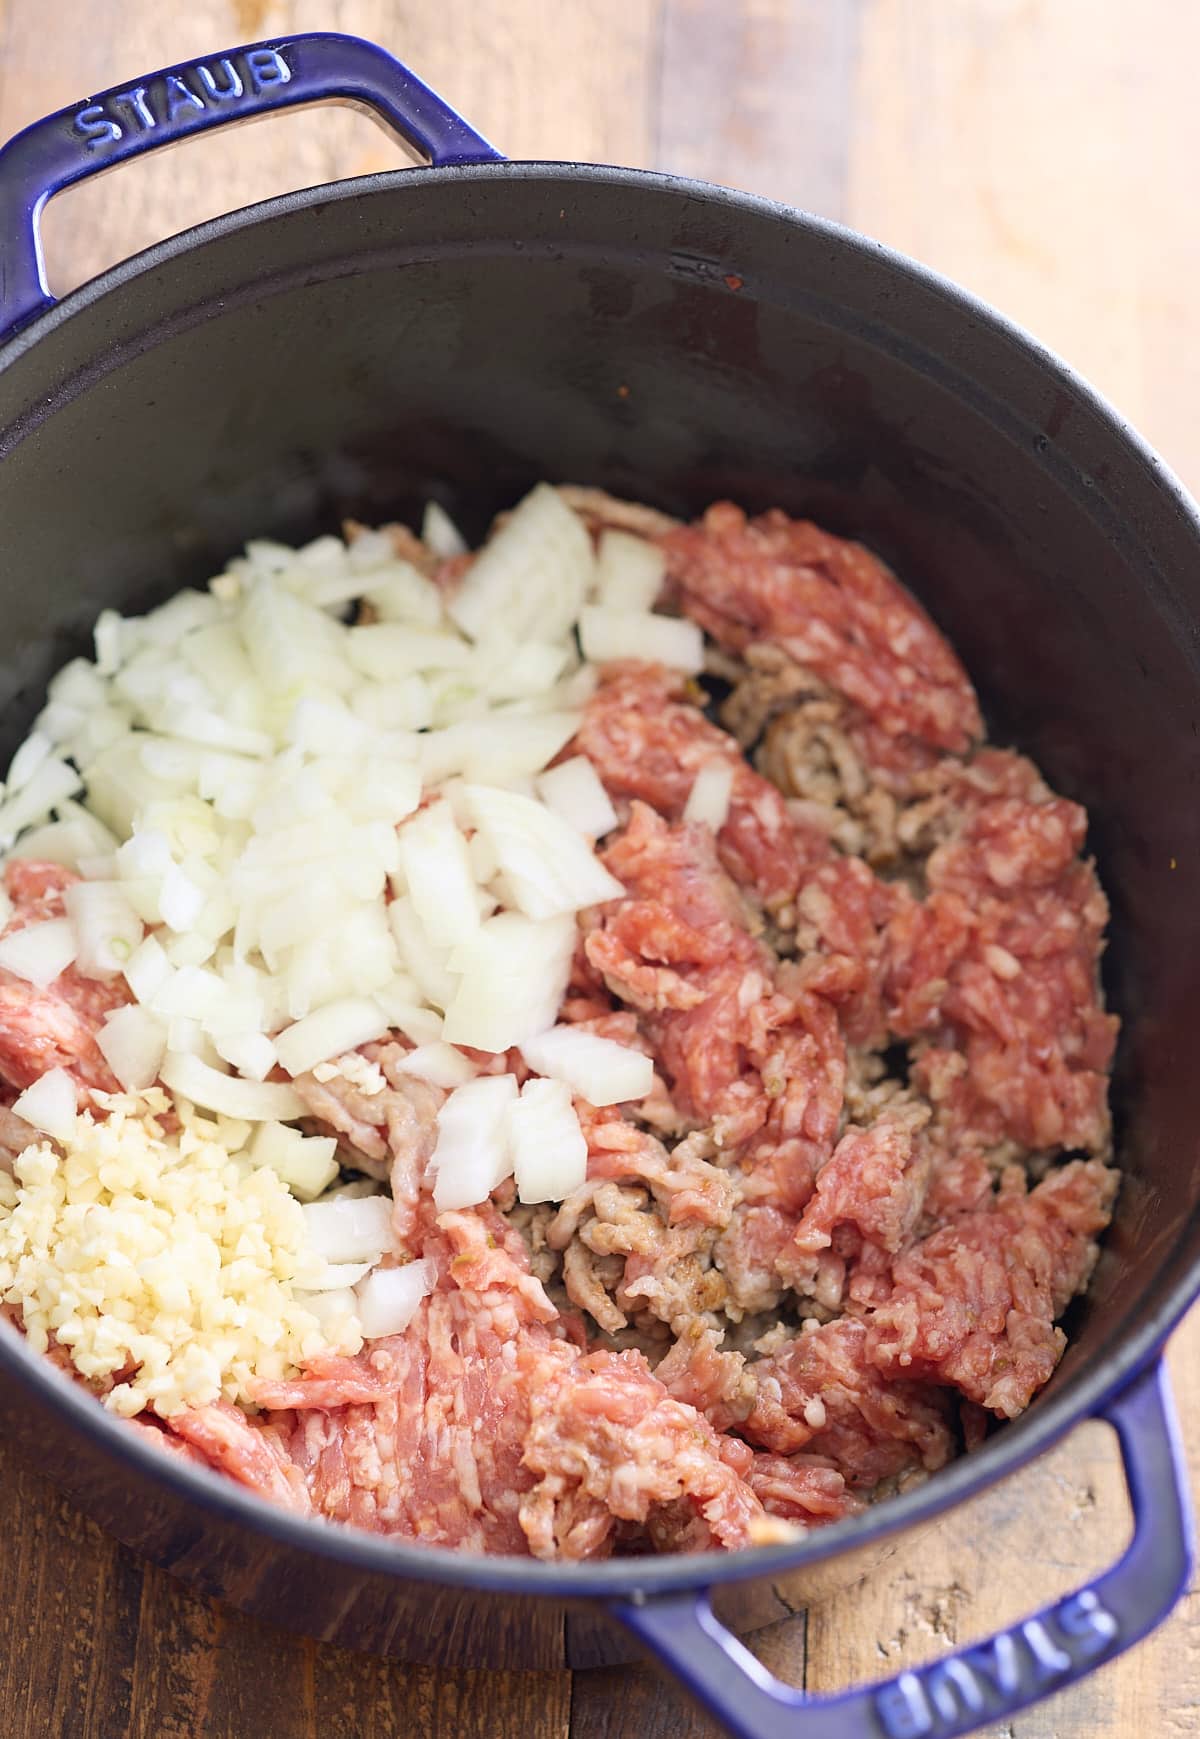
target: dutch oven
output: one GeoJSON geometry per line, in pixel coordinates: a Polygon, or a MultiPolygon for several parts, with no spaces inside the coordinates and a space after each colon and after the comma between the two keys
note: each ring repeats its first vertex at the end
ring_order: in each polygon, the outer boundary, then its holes
{"type": "Polygon", "coordinates": [[[450,1555],[295,1518],[141,1441],[7,1328],[0,1337],[2,1427],[122,1540],[213,1596],[319,1638],[404,1658],[467,1666],[574,1666],[627,1657],[632,1633],[739,1735],[946,1735],[1004,1716],[1134,1644],[1167,1614],[1190,1574],[1190,1531],[1184,1472],[1160,1360],[1163,1341],[1200,1288],[1195,1033],[1200,997],[1200,936],[1192,896],[1200,846],[1200,520],[1178,482],[1111,408],[1036,342],[940,278],[858,235],[776,204],[674,177],[607,167],[508,162],[379,47],[322,33],[271,41],[158,73],[40,120],[0,152],[0,522],[3,532],[0,752],[22,740],[50,674],[80,649],[103,606],[137,612],[218,570],[250,534],[304,540],[352,515],[369,523],[412,513],[432,493],[474,534],[539,477],[590,483],[686,515],[725,495],[756,511],[775,504],[867,542],[912,586],[962,655],[979,687],[993,738],[1031,753],[1059,789],[1084,804],[1113,914],[1106,989],[1124,1024],[1114,1091],[1123,1190],[1092,1286],[1067,1323],[1071,1344],[1053,1381],[1027,1415],[915,1491],[794,1543],[744,1552],[571,1565],[450,1555]],[[871,1569],[898,1543],[1096,1416],[1117,1428],[1133,1507],[1133,1539],[1122,1559],[1088,1586],[990,1641],[884,1683],[819,1701],[777,1683],[734,1638],[871,1569]],[[43,203],[60,188],[156,146],[304,102],[365,104],[429,164],[287,195],[172,238],[54,303],[46,289],[37,230],[43,203]]]}

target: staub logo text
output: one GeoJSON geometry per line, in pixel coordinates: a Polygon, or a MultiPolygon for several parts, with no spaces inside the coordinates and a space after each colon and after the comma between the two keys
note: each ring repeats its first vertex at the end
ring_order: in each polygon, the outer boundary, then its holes
{"type": "Polygon", "coordinates": [[[162,128],[170,130],[209,111],[233,105],[290,81],[292,74],[282,51],[272,48],[255,48],[233,55],[195,63],[125,91],[112,93],[80,109],[74,117],[74,129],[92,151],[114,146],[128,137],[162,128]]]}
{"type": "Polygon", "coordinates": [[[1061,1603],[1052,1616],[1029,1621],[957,1657],[904,1674],[876,1694],[874,1709],[887,1739],[938,1739],[942,1735],[958,1734],[984,1718],[1017,1709],[1110,1648],[1119,1635],[1117,1621],[1091,1590],[1085,1590],[1061,1603]]]}

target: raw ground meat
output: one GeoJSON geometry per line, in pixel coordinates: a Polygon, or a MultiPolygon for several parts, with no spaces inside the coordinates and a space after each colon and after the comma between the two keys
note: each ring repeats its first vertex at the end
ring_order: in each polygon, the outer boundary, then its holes
{"type": "MultiPolygon", "coordinates": [[[[706,677],[692,683],[645,664],[608,666],[564,755],[586,754],[614,800],[619,823],[598,849],[625,893],[586,914],[561,1019],[651,1056],[653,1093],[637,1105],[575,1106],[588,1148],[586,1181],[562,1203],[518,1204],[511,1179],[476,1209],[435,1215],[426,1174],[445,1093],[402,1072],[406,1040],[375,1043],[295,1081],[313,1129],[336,1133],[343,1165],[390,1184],[397,1253],[429,1260],[437,1280],[405,1331],[260,1387],[248,1414],[222,1402],[134,1425],[162,1449],[206,1465],[296,1512],[443,1547],[575,1559],[629,1552],[733,1548],[835,1520],[934,1472],[1027,1405],[1062,1356],[1061,1315],[1088,1283],[1119,1180],[1110,1165],[1107,1078],[1118,1023],[1105,1012],[1098,973],[1108,906],[1083,849],[1086,817],[1020,756],[985,746],[976,698],[954,653],[915,601],[869,551],[774,511],[754,520],[721,503],[691,527],[593,490],[562,488],[594,537],[613,527],[657,543],[667,562],[666,596],[712,636],[706,677]],[[697,772],[716,761],[733,771],[729,812],[717,832],[682,819],[697,772]]],[[[44,992],[0,972],[0,1163],[28,1137],[10,1108],[17,1090],[60,1063],[85,1087],[114,1088],[94,1036],[124,990],[66,972],[44,992]]],[[[12,928],[61,915],[70,871],[17,861],[6,868],[12,928]]],[[[396,551],[449,590],[472,558],[439,559],[406,527],[391,527],[396,551]]],[[[519,1054],[467,1053],[479,1071],[528,1074],[519,1054]]]]}
{"type": "MultiPolygon", "coordinates": [[[[72,1075],[80,1088],[114,1092],[119,1087],[99,1049],[95,1037],[107,1015],[131,1000],[123,979],[103,980],[85,978],[70,966],[42,990],[0,968],[0,1081],[21,1091],[49,1070],[60,1066],[72,1075]]],[[[80,878],[58,864],[18,859],[6,863],[3,882],[13,909],[2,934],[12,934],[31,925],[65,916],[64,891],[80,878]]]]}

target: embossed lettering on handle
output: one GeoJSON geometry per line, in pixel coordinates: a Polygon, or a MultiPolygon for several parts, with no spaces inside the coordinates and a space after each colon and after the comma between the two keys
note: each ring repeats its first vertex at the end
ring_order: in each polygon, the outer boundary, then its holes
{"type": "Polygon", "coordinates": [[[861,1687],[831,1698],[810,1698],[775,1679],[715,1617],[706,1593],[613,1604],[615,1614],[722,1722],[734,1739],[957,1739],[982,1724],[1005,1717],[1073,1681],[1145,1636],[1165,1617],[1187,1584],[1192,1562],[1192,1528],[1184,1463],[1162,1365],[1157,1363],[1100,1410],[1118,1432],[1135,1522],[1133,1539],[1120,1561],[1085,1588],[987,1641],[876,1686],[861,1687]]]}
{"type": "Polygon", "coordinates": [[[82,100],[30,126],[0,149],[0,341],[53,305],[42,259],[39,218],[47,200],[68,186],[140,154],[212,128],[302,104],[336,101],[360,105],[441,169],[502,160],[499,153],[408,69],[379,47],[357,38],[329,33],[313,33],[251,45],[177,65],[82,100]]]}

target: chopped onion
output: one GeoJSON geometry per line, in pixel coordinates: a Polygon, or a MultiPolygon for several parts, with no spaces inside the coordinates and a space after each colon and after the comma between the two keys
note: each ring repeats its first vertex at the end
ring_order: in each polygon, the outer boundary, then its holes
{"type": "Polygon", "coordinates": [[[325,1005],[278,1034],[274,1041],[280,1064],[294,1077],[308,1071],[316,1064],[355,1049],[362,1044],[381,1038],[388,1029],[387,1019],[376,1001],[363,997],[346,997],[325,1005]]]}
{"type": "Polygon", "coordinates": [[[399,1071],[448,1090],[452,1089],[474,1078],[477,1073],[476,1068],[462,1052],[449,1044],[437,1041],[418,1046],[406,1055],[396,1066],[399,1071]]]}
{"type": "Polygon", "coordinates": [[[177,865],[172,863],[162,881],[158,902],[162,921],[175,932],[186,932],[194,925],[204,905],[204,891],[177,865]]]}
{"type": "Polygon", "coordinates": [[[133,995],[139,1003],[151,1002],[171,976],[172,966],[160,942],[153,934],[145,936],[123,964],[122,971],[133,995]]]}
{"type": "MultiPolygon", "coordinates": [[[[294,1289],[295,1300],[312,1313],[327,1338],[343,1341],[349,1329],[357,1331],[359,1340],[362,1336],[357,1324],[357,1301],[354,1293],[347,1285],[329,1290],[294,1289]]],[[[353,1344],[346,1350],[354,1350],[353,1344]]]]}
{"type": "Polygon", "coordinates": [[[442,1034],[447,1042],[499,1053],[547,1029],[555,1019],[569,979],[576,938],[576,923],[570,914],[538,922],[513,913],[501,913],[485,921],[473,939],[455,949],[450,959],[459,983],[446,1008],[442,1034]]]}
{"type": "Polygon", "coordinates": [[[575,623],[582,600],[593,582],[594,562],[590,539],[584,525],[553,488],[541,482],[522,500],[474,559],[448,609],[454,621],[475,640],[491,623],[502,623],[517,640],[533,636],[549,642],[564,636],[575,623]]]}
{"type": "Polygon", "coordinates": [[[212,1038],[218,1055],[244,1076],[254,1081],[263,1081],[278,1062],[277,1051],[271,1039],[263,1032],[219,1033],[212,1038]]]}
{"type": "Polygon", "coordinates": [[[48,736],[35,729],[19,747],[12,758],[4,784],[8,793],[12,795],[24,787],[37,769],[49,756],[53,746],[48,736]]]}
{"type": "Polygon", "coordinates": [[[370,1272],[372,1264],[368,1262],[340,1263],[326,1263],[316,1279],[308,1282],[307,1289],[318,1292],[325,1292],[352,1287],[370,1272]]]}
{"type": "Polygon", "coordinates": [[[477,892],[465,839],[456,825],[450,804],[440,800],[420,812],[399,829],[400,870],[407,885],[408,894],[424,931],[435,948],[445,949],[470,936],[479,926],[477,892]]]}
{"type": "Polygon", "coordinates": [[[131,1093],[141,1092],[152,1086],[157,1078],[166,1047],[167,1033],[165,1025],[149,1009],[133,1004],[113,1010],[96,1036],[99,1049],[122,1088],[131,1093]]]}
{"type": "Polygon", "coordinates": [[[430,499],[426,504],[422,521],[421,540],[434,554],[443,559],[449,559],[467,552],[468,547],[457,526],[443,507],[435,500],[430,499]]]}
{"type": "Polygon", "coordinates": [[[475,1206],[512,1172],[507,1113],[517,1098],[517,1079],[509,1074],[477,1078],[455,1089],[438,1112],[438,1138],[430,1163],[435,1175],[434,1202],[439,1211],[475,1206]]]}
{"type": "Polygon", "coordinates": [[[41,989],[52,983],[74,960],[77,946],[74,927],[68,918],[60,918],[33,924],[0,938],[0,966],[41,989]]]}
{"type": "Polygon", "coordinates": [[[392,1245],[391,1215],[393,1202],[385,1196],[374,1195],[363,1197],[338,1197],[303,1205],[307,1248],[332,1264],[374,1262],[392,1245]]]}
{"type": "Polygon", "coordinates": [[[76,1084],[73,1078],[64,1068],[56,1067],[44,1073],[17,1097],[12,1107],[13,1113],[36,1129],[58,1140],[68,1140],[74,1130],[77,1108],[76,1084]]]}
{"type": "Polygon", "coordinates": [[[306,1137],[300,1131],[273,1120],[260,1123],[249,1146],[249,1157],[255,1165],[271,1167],[300,1201],[312,1201],[338,1177],[339,1165],[335,1156],[337,1145],[335,1137],[306,1137]]]}
{"type": "Polygon", "coordinates": [[[575,1093],[595,1107],[640,1100],[651,1091],[653,1080],[652,1058],[609,1039],[564,1024],[524,1042],[520,1048],[523,1059],[536,1073],[566,1083],[575,1093]]]}
{"type": "Polygon", "coordinates": [[[498,713],[427,732],[419,740],[420,767],[427,784],[438,784],[455,774],[464,774],[480,782],[501,784],[542,771],[576,733],[582,716],[576,711],[554,710],[541,713],[498,713]]]}
{"type": "Polygon", "coordinates": [[[562,1200],[585,1181],[587,1166],[587,1145],[571,1100],[571,1090],[563,1081],[536,1079],[527,1080],[516,1103],[511,1106],[509,1116],[510,1142],[519,1199],[527,1204],[562,1200]]]}
{"type": "Polygon", "coordinates": [[[480,785],[467,786],[463,796],[474,823],[491,846],[514,903],[530,918],[548,918],[621,896],[625,889],[599,862],[588,844],[571,825],[536,801],[519,794],[480,785]]]}
{"type": "Polygon", "coordinates": [[[723,827],[728,815],[733,784],[734,769],[730,760],[710,761],[700,769],[693,782],[683,813],[684,822],[708,824],[715,833],[723,827]]]}
{"type": "Polygon", "coordinates": [[[651,611],[663,586],[666,569],[665,555],[659,546],[631,533],[611,528],[602,532],[597,553],[596,596],[601,605],[618,610],[644,612],[651,611]]]}
{"type": "Polygon", "coordinates": [[[577,755],[550,768],[536,777],[535,788],[545,804],[579,832],[593,839],[604,835],[617,825],[617,816],[611,800],[592,764],[585,755],[577,755]]]}
{"type": "Polygon", "coordinates": [[[357,1312],[364,1339],[369,1340],[400,1333],[409,1325],[422,1299],[433,1291],[436,1278],[432,1263],[422,1260],[395,1267],[376,1267],[356,1286],[357,1312]]]}
{"type": "Polygon", "coordinates": [[[83,781],[77,771],[63,760],[51,757],[43,759],[16,794],[10,793],[0,807],[0,841],[11,843],[19,832],[31,824],[45,819],[56,805],[82,789],[83,781]]]}
{"type": "Polygon", "coordinates": [[[704,667],[703,633],[699,626],[685,619],[605,606],[585,606],[579,615],[580,640],[585,657],[596,664],[628,659],[662,664],[672,669],[691,674],[699,673],[704,667]]]}
{"type": "Polygon", "coordinates": [[[144,932],[142,921],[129,903],[120,884],[113,881],[87,881],[73,884],[64,891],[64,903],[76,936],[76,964],[81,974],[93,978],[111,978],[121,973],[142,940],[144,932]]]}
{"type": "Polygon", "coordinates": [[[270,1120],[287,1121],[307,1115],[307,1106],[289,1085],[250,1081],[222,1073],[191,1052],[169,1049],[161,1066],[160,1077],[170,1091],[183,1096],[202,1108],[255,1122],[270,1120]]]}
{"type": "Polygon", "coordinates": [[[406,895],[393,900],[387,908],[387,918],[395,940],[401,965],[412,976],[426,1000],[443,1010],[455,994],[455,979],[446,967],[446,951],[436,948],[430,940],[416,912],[411,899],[406,895]]]}

